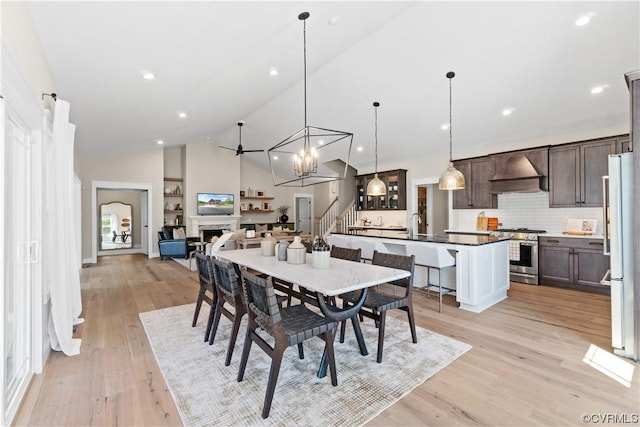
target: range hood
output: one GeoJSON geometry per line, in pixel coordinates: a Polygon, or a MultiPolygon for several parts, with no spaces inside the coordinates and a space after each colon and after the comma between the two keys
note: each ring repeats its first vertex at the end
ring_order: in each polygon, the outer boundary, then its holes
{"type": "Polygon", "coordinates": [[[547,190],[548,158],[548,147],[539,149],[500,154],[492,156],[493,169],[495,172],[494,176],[490,179],[491,185],[491,192],[495,194],[517,192],[535,192],[547,190]]]}

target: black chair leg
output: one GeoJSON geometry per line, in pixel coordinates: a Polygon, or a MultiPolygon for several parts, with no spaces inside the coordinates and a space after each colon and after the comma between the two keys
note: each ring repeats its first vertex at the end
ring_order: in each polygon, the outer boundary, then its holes
{"type": "Polygon", "coordinates": [[[241,320],[242,316],[236,313],[233,320],[232,331],[230,336],[225,363],[225,366],[229,366],[232,356],[241,320]]]}
{"type": "Polygon", "coordinates": [[[209,341],[213,322],[215,314],[216,309],[217,301],[213,301],[210,308],[210,311],[207,323],[204,339],[205,342],[209,341]]]}
{"type": "Polygon", "coordinates": [[[243,348],[239,370],[237,380],[240,383],[243,379],[249,355],[252,343],[252,333],[254,333],[251,328],[251,325],[248,325],[244,343],[243,348]]]}
{"type": "Polygon", "coordinates": [[[417,343],[417,337],[416,332],[414,315],[412,306],[410,303],[407,308],[408,317],[413,343],[417,343]]]}
{"type": "Polygon", "coordinates": [[[377,364],[382,362],[383,351],[384,335],[385,331],[386,311],[382,310],[379,317],[379,327],[377,355],[377,364]]]}
{"type": "Polygon", "coordinates": [[[209,345],[212,345],[214,341],[222,312],[222,307],[224,304],[224,300],[221,296],[216,303],[216,308],[213,322],[212,327],[210,331],[209,341],[209,345]]]}
{"type": "Polygon", "coordinates": [[[269,376],[266,394],[262,413],[262,417],[266,419],[269,415],[272,402],[278,377],[281,364],[283,356],[284,350],[286,350],[286,346],[283,346],[276,344],[272,357],[272,361],[269,376]]]}
{"type": "Polygon", "coordinates": [[[204,297],[205,291],[207,291],[203,288],[201,288],[198,294],[198,296],[192,324],[192,327],[196,327],[197,321],[201,307],[204,297]]]}
{"type": "Polygon", "coordinates": [[[304,359],[304,354],[303,343],[299,343],[297,344],[299,357],[300,360],[304,359]]]}
{"type": "Polygon", "coordinates": [[[328,361],[328,365],[330,372],[331,378],[331,382],[333,386],[338,386],[337,378],[337,374],[336,370],[334,348],[333,344],[334,338],[334,331],[330,329],[324,333],[327,357],[328,361]]]}

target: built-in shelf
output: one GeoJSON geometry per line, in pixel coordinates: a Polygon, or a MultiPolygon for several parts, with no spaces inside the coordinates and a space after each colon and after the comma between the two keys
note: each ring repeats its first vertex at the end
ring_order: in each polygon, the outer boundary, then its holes
{"type": "Polygon", "coordinates": [[[183,212],[183,210],[164,210],[164,213],[175,214],[182,214],[183,212]]]}
{"type": "Polygon", "coordinates": [[[241,210],[241,213],[270,213],[274,212],[273,210],[255,209],[247,209],[245,210],[241,210]]]}
{"type": "Polygon", "coordinates": [[[262,197],[254,196],[241,196],[240,199],[243,200],[273,200],[274,198],[275,197],[271,197],[261,196],[262,197]]]}
{"type": "Polygon", "coordinates": [[[183,178],[176,178],[166,177],[165,176],[164,181],[171,182],[183,182],[183,178]]]}

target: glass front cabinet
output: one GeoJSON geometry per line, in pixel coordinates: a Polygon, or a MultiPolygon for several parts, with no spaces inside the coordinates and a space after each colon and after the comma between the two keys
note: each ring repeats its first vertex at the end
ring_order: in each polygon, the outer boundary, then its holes
{"type": "Polygon", "coordinates": [[[387,194],[383,196],[367,196],[366,191],[368,183],[374,178],[375,174],[360,175],[356,176],[356,206],[357,210],[406,210],[406,170],[401,169],[378,172],[378,177],[385,183],[387,190],[387,194]]]}

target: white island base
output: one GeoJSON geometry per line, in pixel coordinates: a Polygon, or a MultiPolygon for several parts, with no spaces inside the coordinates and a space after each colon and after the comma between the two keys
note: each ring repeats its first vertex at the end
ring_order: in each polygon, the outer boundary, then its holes
{"type": "MultiPolygon", "coordinates": [[[[501,240],[493,241],[484,236],[478,236],[477,243],[456,243],[456,238],[451,236],[448,243],[440,242],[429,242],[417,239],[413,240],[395,238],[373,237],[339,234],[335,234],[337,246],[342,246],[338,241],[347,242],[350,247],[357,248],[360,239],[375,243],[378,250],[393,253],[406,254],[406,244],[410,242],[427,245],[436,245],[447,249],[454,253],[456,258],[455,279],[456,299],[461,309],[478,313],[507,298],[507,292],[509,288],[509,271],[508,240],[501,240]]],[[[416,266],[416,273],[414,279],[414,287],[422,287],[426,285],[426,273],[424,268],[416,266]]],[[[464,241],[468,242],[470,237],[466,236],[464,241]]],[[[432,272],[431,277],[438,276],[432,272]]],[[[332,240],[330,235],[329,242],[332,240]]]]}

